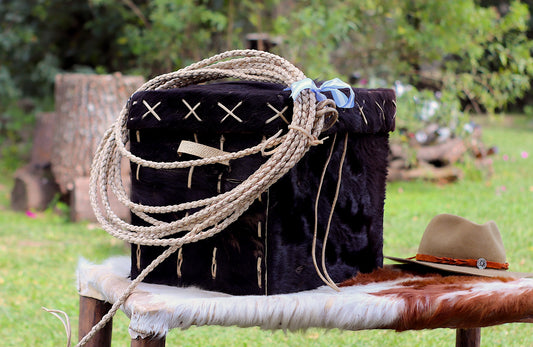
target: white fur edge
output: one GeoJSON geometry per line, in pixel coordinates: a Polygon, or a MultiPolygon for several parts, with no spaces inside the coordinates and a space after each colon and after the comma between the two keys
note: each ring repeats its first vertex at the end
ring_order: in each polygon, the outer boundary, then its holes
{"type": "MultiPolygon", "coordinates": [[[[183,288],[141,283],[121,308],[131,320],[129,330],[132,338],[154,336],[163,336],[172,328],[186,329],[193,325],[211,325],[249,327],[258,326],[264,329],[302,330],[313,327],[330,328],[338,328],[344,330],[357,330],[383,328],[389,327],[403,310],[405,305],[402,300],[389,297],[378,297],[370,294],[392,287],[395,281],[345,287],[338,293],[326,286],[298,293],[267,296],[235,296],[207,291],[193,287],[183,288]]],[[[80,258],[78,269],[78,294],[113,303],[117,301],[131,281],[127,278],[129,274],[130,258],[123,256],[110,258],[99,266],[80,258]]]]}

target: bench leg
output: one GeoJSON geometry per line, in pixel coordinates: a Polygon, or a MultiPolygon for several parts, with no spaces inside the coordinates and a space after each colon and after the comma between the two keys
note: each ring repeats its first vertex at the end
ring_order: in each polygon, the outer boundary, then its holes
{"type": "Polygon", "coordinates": [[[131,340],[131,347],[165,347],[165,343],[166,341],[165,337],[163,337],[158,339],[151,337],[150,337],[143,339],[139,338],[131,340]]]}
{"type": "Polygon", "coordinates": [[[474,328],[470,329],[456,329],[456,347],[480,347],[481,335],[481,328],[474,328]]]}
{"type": "MultiPolygon", "coordinates": [[[[79,317],[79,325],[78,330],[79,340],[81,340],[85,335],[91,331],[92,327],[98,323],[101,319],[111,308],[111,304],[93,298],[82,296],[80,294],[79,317]]],[[[111,347],[112,331],[112,320],[111,320],[87,342],[86,347],[111,347]]]]}

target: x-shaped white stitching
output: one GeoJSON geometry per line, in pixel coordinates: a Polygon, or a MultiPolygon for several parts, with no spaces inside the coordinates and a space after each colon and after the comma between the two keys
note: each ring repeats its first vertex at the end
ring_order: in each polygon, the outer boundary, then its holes
{"type": "Polygon", "coordinates": [[[274,120],[279,117],[287,124],[290,124],[283,114],[288,108],[288,106],[286,106],[280,111],[278,110],[269,103],[267,103],[267,106],[275,112],[277,114],[267,120],[264,124],[268,124],[274,120]]]}
{"type": "Polygon", "coordinates": [[[149,114],[151,114],[159,121],[161,121],[161,119],[155,111],[155,107],[156,109],[161,103],[161,101],[156,104],[153,108],[144,100],[143,99],[143,104],[147,107],[148,111],[140,118],[143,119],[149,114]]]}
{"type": "Polygon", "coordinates": [[[193,107],[190,106],[188,102],[184,99],[182,99],[182,101],[187,107],[190,111],[189,112],[183,119],[187,119],[190,115],[193,115],[197,120],[201,122],[202,120],[195,111],[200,105],[201,103],[199,102],[193,107]]]}
{"type": "Polygon", "coordinates": [[[240,118],[233,113],[242,103],[242,101],[241,101],[231,110],[230,110],[225,106],[219,102],[217,103],[219,107],[220,107],[226,111],[227,113],[227,115],[226,116],[222,118],[221,123],[229,116],[231,116],[239,122],[243,122],[240,118]]]}

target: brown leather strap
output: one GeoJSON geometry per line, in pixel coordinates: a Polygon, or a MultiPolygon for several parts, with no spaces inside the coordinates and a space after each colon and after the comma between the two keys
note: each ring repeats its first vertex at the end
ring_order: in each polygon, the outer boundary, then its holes
{"type": "Polygon", "coordinates": [[[444,257],[438,257],[430,255],[421,254],[417,254],[415,259],[419,261],[424,261],[436,263],[473,267],[481,269],[487,268],[496,269],[502,269],[507,270],[510,265],[507,263],[500,263],[496,262],[488,261],[483,258],[475,259],[459,259],[444,257]]]}

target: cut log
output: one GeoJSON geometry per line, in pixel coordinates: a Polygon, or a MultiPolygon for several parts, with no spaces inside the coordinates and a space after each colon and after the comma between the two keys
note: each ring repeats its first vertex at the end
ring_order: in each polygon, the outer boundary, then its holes
{"type": "Polygon", "coordinates": [[[391,158],[395,159],[398,158],[407,159],[407,154],[405,148],[399,143],[391,143],[390,146],[390,152],[391,158]]]}
{"type": "Polygon", "coordinates": [[[46,209],[50,203],[59,192],[59,188],[55,182],[49,165],[41,166],[34,164],[30,164],[14,172],[15,181],[11,194],[11,208],[18,211],[26,211],[30,210],[41,211],[46,209]]]}
{"type": "MultiPolygon", "coordinates": [[[[458,168],[451,165],[443,167],[435,167],[429,164],[424,164],[418,167],[412,168],[408,168],[401,166],[398,159],[396,165],[389,165],[388,172],[387,181],[391,182],[395,181],[424,180],[433,181],[441,183],[447,183],[456,181],[462,178],[465,174],[458,168]]],[[[392,164],[396,162],[395,160],[392,164]]]]}
{"type": "Polygon", "coordinates": [[[438,166],[444,166],[455,163],[461,158],[467,150],[463,140],[458,138],[454,138],[442,143],[431,146],[422,146],[418,148],[417,153],[417,160],[429,163],[438,163],[437,167],[438,166]]]}
{"type": "Polygon", "coordinates": [[[395,181],[399,181],[403,179],[403,172],[406,170],[405,165],[405,160],[403,159],[395,159],[391,161],[390,161],[388,166],[388,170],[387,181],[391,182],[395,181]]]}
{"type": "Polygon", "coordinates": [[[246,40],[248,43],[248,48],[251,49],[269,52],[275,47],[279,45],[282,41],[280,37],[273,37],[266,33],[251,33],[246,35],[246,40]]]}
{"type": "Polygon", "coordinates": [[[145,80],[139,76],[124,76],[120,74],[108,75],[68,74],[61,74],[56,76],[55,85],[55,98],[57,118],[57,126],[54,136],[54,140],[52,160],[52,170],[62,193],[66,194],[73,189],[75,178],[89,176],[92,159],[97,146],[104,133],[118,116],[123,106],[127,101],[129,97],[145,80]]]}
{"type": "Polygon", "coordinates": [[[59,192],[59,188],[56,183],[51,170],[51,156],[53,145],[53,136],[56,126],[55,117],[55,113],[38,113],[36,119],[36,123],[33,133],[33,144],[31,155],[30,163],[22,168],[16,171],[14,175],[14,186],[11,193],[11,208],[18,211],[26,211],[30,210],[41,211],[46,209],[50,203],[59,192]]]}
{"type": "Polygon", "coordinates": [[[457,181],[463,177],[463,172],[458,168],[448,165],[450,166],[443,167],[423,166],[407,170],[403,170],[401,174],[402,180],[413,180],[420,179],[425,180],[436,181],[445,183],[457,181]]]}

